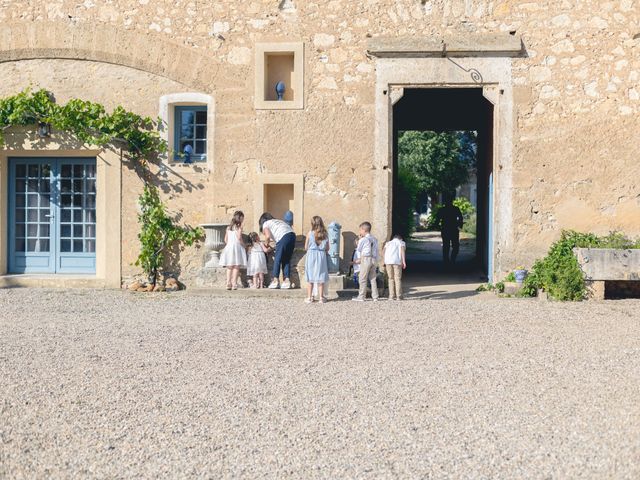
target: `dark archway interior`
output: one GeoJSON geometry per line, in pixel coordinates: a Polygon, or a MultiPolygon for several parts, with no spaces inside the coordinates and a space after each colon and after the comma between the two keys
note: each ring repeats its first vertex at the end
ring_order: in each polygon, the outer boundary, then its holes
{"type": "MultiPolygon", "coordinates": [[[[393,106],[394,192],[397,180],[398,155],[397,150],[399,132],[413,130],[428,130],[438,132],[472,130],[478,133],[477,168],[477,221],[476,260],[470,264],[460,266],[463,270],[476,271],[479,267],[486,277],[488,273],[490,261],[489,240],[490,234],[490,182],[493,166],[493,105],[482,95],[482,88],[405,88],[403,97],[393,106]]],[[[413,270],[437,270],[440,263],[439,259],[435,263],[428,261],[413,265],[413,270]]],[[[394,205],[396,201],[394,193],[394,205]]]]}

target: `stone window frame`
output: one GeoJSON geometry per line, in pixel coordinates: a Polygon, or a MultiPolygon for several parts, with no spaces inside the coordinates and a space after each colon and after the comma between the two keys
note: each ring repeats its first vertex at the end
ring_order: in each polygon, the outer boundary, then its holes
{"type": "Polygon", "coordinates": [[[175,107],[184,106],[207,106],[207,134],[206,161],[199,161],[195,160],[191,165],[197,166],[206,163],[209,169],[213,169],[214,151],[215,115],[215,101],[213,96],[198,92],[181,92],[164,95],[159,99],[159,117],[161,121],[160,135],[167,143],[169,149],[164,159],[170,164],[183,164],[182,160],[178,158],[174,158],[175,146],[175,140],[174,136],[175,126],[175,107]]]}
{"type": "Polygon", "coordinates": [[[299,110],[304,109],[304,42],[262,42],[255,45],[255,88],[254,105],[256,110],[299,110]],[[265,96],[265,83],[266,67],[265,56],[271,53],[275,54],[282,53],[292,53],[294,57],[294,81],[293,85],[295,93],[293,101],[276,101],[264,100],[265,96]]]}

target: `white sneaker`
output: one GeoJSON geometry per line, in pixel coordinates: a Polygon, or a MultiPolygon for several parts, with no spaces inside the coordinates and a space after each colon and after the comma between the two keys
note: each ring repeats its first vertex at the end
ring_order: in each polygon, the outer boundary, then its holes
{"type": "Polygon", "coordinates": [[[361,297],[355,297],[351,299],[353,300],[351,301],[360,302],[365,302],[365,299],[361,297]]]}
{"type": "Polygon", "coordinates": [[[280,288],[279,284],[277,279],[275,279],[269,284],[268,288],[271,289],[276,289],[280,288]]]}
{"type": "Polygon", "coordinates": [[[283,281],[280,287],[282,289],[288,289],[292,288],[292,285],[289,279],[283,281]]]}

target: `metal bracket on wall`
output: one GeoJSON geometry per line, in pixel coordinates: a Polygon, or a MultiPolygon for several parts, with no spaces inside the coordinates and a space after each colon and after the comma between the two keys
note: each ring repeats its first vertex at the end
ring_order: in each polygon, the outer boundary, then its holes
{"type": "Polygon", "coordinates": [[[482,75],[477,69],[473,68],[468,69],[464,67],[449,57],[446,57],[448,61],[449,61],[462,70],[470,74],[471,78],[474,82],[478,84],[482,84],[483,83],[483,79],[482,75]]]}

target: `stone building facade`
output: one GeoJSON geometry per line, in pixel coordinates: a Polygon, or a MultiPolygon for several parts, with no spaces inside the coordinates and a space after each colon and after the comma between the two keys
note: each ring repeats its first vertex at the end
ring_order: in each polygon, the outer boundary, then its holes
{"type": "MultiPolygon", "coordinates": [[[[246,0],[109,0],[6,0],[0,3],[0,95],[7,96],[30,86],[48,88],[61,103],[75,97],[99,102],[110,108],[121,105],[140,114],[161,117],[167,122],[165,134],[175,151],[182,140],[174,134],[180,107],[199,107],[206,119],[200,125],[199,161],[186,165],[172,155],[163,159],[157,173],[170,209],[181,214],[181,221],[190,224],[227,221],[235,209],[245,210],[248,231],[257,229],[257,218],[262,209],[293,209],[297,234],[305,233],[312,215],[340,222],[345,232],[355,232],[360,221],[371,220],[379,237],[390,234],[393,190],[393,107],[407,89],[454,88],[478,89],[492,106],[489,154],[493,179],[487,204],[489,270],[498,276],[543,254],[563,228],[605,233],[613,229],[640,236],[640,148],[637,141],[640,100],[640,5],[634,0],[565,0],[543,1],[484,0],[364,0],[360,1],[246,0]],[[288,86],[282,103],[275,100],[272,83],[282,78],[288,86]]],[[[137,254],[136,200],[142,184],[137,174],[121,164],[117,152],[98,151],[55,132],[49,140],[36,140],[32,132],[10,131],[0,155],[0,227],[0,270],[9,271],[11,157],[97,157],[97,194],[96,281],[115,287],[138,270],[132,265],[137,254]]],[[[187,280],[202,268],[202,251],[194,248],[180,254],[180,274],[187,280]]]]}

